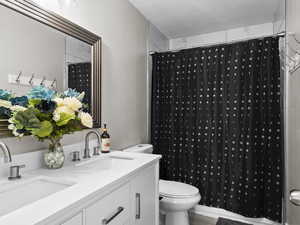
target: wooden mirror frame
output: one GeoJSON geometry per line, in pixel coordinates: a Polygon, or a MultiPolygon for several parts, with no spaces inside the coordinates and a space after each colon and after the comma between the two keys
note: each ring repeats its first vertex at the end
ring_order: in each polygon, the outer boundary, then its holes
{"type": "Polygon", "coordinates": [[[73,37],[82,41],[92,46],[92,76],[91,105],[92,107],[91,112],[93,119],[93,125],[95,129],[101,127],[101,37],[100,37],[93,33],[54,13],[50,11],[45,9],[29,0],[0,0],[0,4],[37,21],[73,37]]]}

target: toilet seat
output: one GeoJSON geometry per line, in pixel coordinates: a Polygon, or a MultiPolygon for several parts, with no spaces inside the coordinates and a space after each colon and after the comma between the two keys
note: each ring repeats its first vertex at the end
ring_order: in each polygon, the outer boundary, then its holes
{"type": "Polygon", "coordinates": [[[191,185],[179,182],[163,180],[160,180],[159,183],[159,189],[160,195],[161,197],[174,198],[188,198],[193,197],[199,194],[199,189],[191,185]]]}

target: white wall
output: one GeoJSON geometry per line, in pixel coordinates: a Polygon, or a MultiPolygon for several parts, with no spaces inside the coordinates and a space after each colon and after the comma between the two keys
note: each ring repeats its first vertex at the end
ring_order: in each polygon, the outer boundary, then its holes
{"type": "Polygon", "coordinates": [[[278,7],[274,16],[273,25],[274,23],[274,32],[277,33],[281,32],[286,30],[286,1],[284,0],[280,0],[279,3],[278,7]]]}
{"type": "Polygon", "coordinates": [[[165,51],[169,49],[169,40],[164,34],[160,32],[160,30],[156,28],[153,24],[149,24],[149,34],[148,47],[148,51],[165,51]]]}
{"type": "Polygon", "coordinates": [[[57,80],[59,90],[61,91],[64,72],[65,48],[65,35],[24,16],[1,5],[0,10],[0,60],[1,64],[0,69],[0,89],[12,90],[16,95],[23,95],[32,87],[28,86],[22,86],[8,83],[8,74],[18,74],[21,70],[24,76],[30,77],[33,72],[36,78],[42,79],[44,75],[47,80],[57,80]],[[49,43],[53,43],[50,46],[49,43]]]}
{"type": "MultiPolygon", "coordinates": [[[[112,138],[112,148],[118,149],[139,143],[144,143],[147,139],[147,52],[147,45],[148,23],[140,13],[126,0],[78,0],[76,4],[66,5],[60,5],[51,1],[40,1],[45,4],[44,6],[91,31],[102,37],[103,42],[102,57],[102,122],[108,123],[108,128],[112,138]]],[[[6,140],[14,153],[18,153],[42,147],[46,145],[37,142],[29,137],[18,143],[15,139],[6,140]]],[[[84,132],[80,132],[65,138],[65,143],[72,143],[83,140],[84,132]]]]}
{"type": "Polygon", "coordinates": [[[190,48],[208,45],[228,42],[237,41],[244,39],[260,37],[270,35],[274,33],[273,29],[274,27],[273,23],[269,23],[261,24],[257,25],[232,29],[211,33],[194,36],[187,37],[183,38],[173,39],[170,40],[170,49],[173,50],[186,48],[190,48]]]}

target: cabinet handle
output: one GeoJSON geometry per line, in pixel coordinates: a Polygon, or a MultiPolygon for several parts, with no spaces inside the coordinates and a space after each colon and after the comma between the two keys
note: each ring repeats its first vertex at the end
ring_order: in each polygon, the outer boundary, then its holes
{"type": "Polygon", "coordinates": [[[124,209],[124,207],[118,207],[117,212],[115,213],[110,217],[106,219],[103,219],[102,222],[103,225],[107,225],[108,224],[120,214],[124,209]]]}
{"type": "Polygon", "coordinates": [[[140,193],[136,193],[136,219],[140,219],[141,217],[141,198],[140,193]]]}

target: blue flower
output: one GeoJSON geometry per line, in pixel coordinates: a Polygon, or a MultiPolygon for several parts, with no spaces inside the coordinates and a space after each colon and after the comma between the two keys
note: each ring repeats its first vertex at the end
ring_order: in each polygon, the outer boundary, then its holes
{"type": "Polygon", "coordinates": [[[41,100],[41,102],[40,103],[36,105],[36,108],[40,110],[43,113],[53,113],[56,107],[56,102],[52,101],[45,100],[41,100]]]}
{"type": "Polygon", "coordinates": [[[0,99],[5,100],[9,100],[10,99],[12,95],[11,92],[10,92],[6,90],[0,89],[0,99]]]}
{"type": "Polygon", "coordinates": [[[39,86],[37,86],[31,89],[27,95],[28,98],[31,99],[35,99],[50,100],[52,99],[55,93],[56,92],[52,90],[45,87],[41,85],[39,86]]]}
{"type": "Polygon", "coordinates": [[[16,132],[20,134],[30,134],[27,130],[23,128],[24,129],[17,129],[16,132]]]}
{"type": "Polygon", "coordinates": [[[74,89],[69,88],[69,90],[68,88],[65,92],[64,90],[64,96],[67,97],[76,97],[76,98],[81,94],[74,89]]]}
{"type": "Polygon", "coordinates": [[[11,110],[7,108],[3,107],[0,107],[0,118],[3,119],[9,119],[11,115],[11,110]]]}
{"type": "Polygon", "coordinates": [[[12,104],[13,105],[17,105],[25,107],[28,105],[28,98],[25,96],[21,96],[23,97],[19,97],[11,98],[10,100],[12,104]]]}

